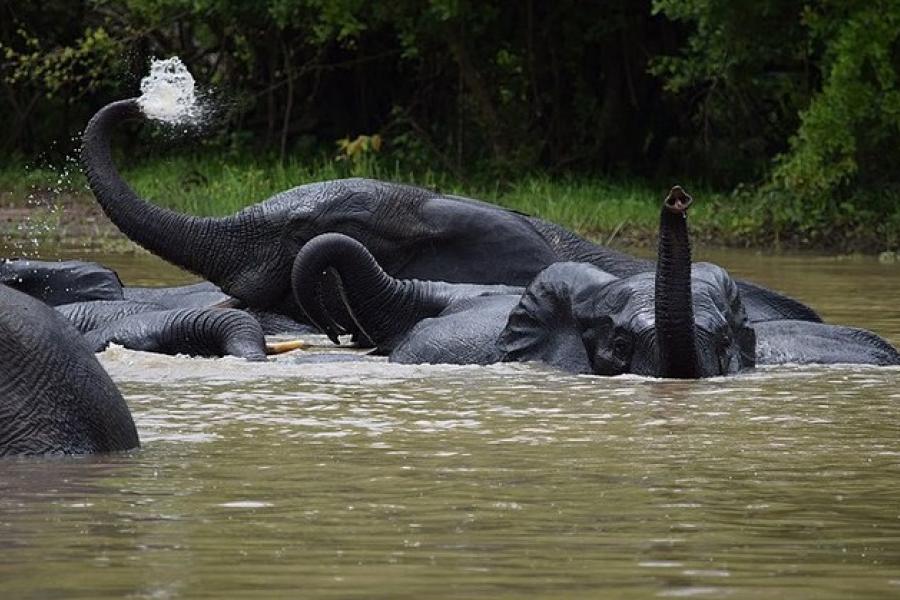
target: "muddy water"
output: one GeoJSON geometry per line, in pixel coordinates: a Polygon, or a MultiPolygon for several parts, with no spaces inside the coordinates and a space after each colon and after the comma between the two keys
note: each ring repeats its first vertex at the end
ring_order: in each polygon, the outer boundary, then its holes
{"type": "MultiPolygon", "coordinates": [[[[5,597],[264,598],[293,596],[346,598],[579,597],[882,598],[900,594],[900,369],[817,367],[766,369],[727,379],[686,382],[568,376],[531,366],[427,367],[387,365],[375,359],[314,364],[300,351],[263,365],[231,360],[184,359],[112,349],[100,357],[129,400],[144,446],[127,454],[79,459],[4,461],[0,468],[0,575],[5,597]]],[[[827,319],[867,327],[900,344],[900,266],[861,260],[706,252],[704,257],[728,266],[733,273],[781,289],[813,304],[827,319]]],[[[191,279],[144,256],[103,256],[129,283],[180,283],[191,279]]]]}

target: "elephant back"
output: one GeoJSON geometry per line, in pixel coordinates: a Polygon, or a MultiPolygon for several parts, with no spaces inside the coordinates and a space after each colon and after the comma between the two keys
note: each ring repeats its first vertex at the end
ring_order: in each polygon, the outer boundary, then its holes
{"type": "Polygon", "coordinates": [[[0,285],[0,400],[0,456],[27,454],[77,454],[130,449],[139,445],[138,436],[129,410],[121,394],[79,333],[55,310],[25,294],[0,285]]]}

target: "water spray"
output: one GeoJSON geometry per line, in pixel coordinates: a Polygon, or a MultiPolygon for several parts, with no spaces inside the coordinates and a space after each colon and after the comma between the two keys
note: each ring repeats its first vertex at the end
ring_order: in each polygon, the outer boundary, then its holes
{"type": "Polygon", "coordinates": [[[146,117],[174,125],[197,124],[202,116],[202,110],[195,91],[195,80],[179,57],[173,57],[168,59],[154,59],[151,63],[150,74],[142,79],[140,87],[142,93],[137,102],[146,117]]]}

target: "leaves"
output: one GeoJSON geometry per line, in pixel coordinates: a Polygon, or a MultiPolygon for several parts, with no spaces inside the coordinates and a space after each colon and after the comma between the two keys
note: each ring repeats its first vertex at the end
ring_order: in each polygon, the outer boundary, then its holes
{"type": "Polygon", "coordinates": [[[2,76],[4,81],[12,85],[27,83],[39,87],[46,98],[52,98],[65,91],[70,103],[85,93],[103,85],[105,78],[116,72],[111,66],[117,58],[121,49],[102,27],[88,30],[70,46],[47,48],[42,47],[40,40],[20,28],[18,32],[26,49],[19,51],[8,45],[1,46],[9,67],[2,76]]]}
{"type": "Polygon", "coordinates": [[[355,139],[343,138],[336,141],[339,151],[338,159],[357,161],[371,153],[377,153],[381,150],[382,144],[382,139],[380,135],[377,134],[373,135],[359,135],[355,139]]]}
{"type": "Polygon", "coordinates": [[[791,151],[781,157],[775,176],[775,181],[802,198],[834,193],[858,180],[871,181],[893,177],[893,167],[900,156],[897,149],[900,144],[900,95],[897,88],[900,64],[896,59],[900,40],[900,6],[892,2],[873,2],[856,5],[843,11],[839,23],[833,23],[822,14],[807,12],[806,19],[814,35],[826,44],[823,85],[801,116],[801,125],[791,140],[791,151]],[[873,163],[867,161],[873,154],[887,152],[873,163]]]}
{"type": "Polygon", "coordinates": [[[12,123],[0,135],[0,152],[39,153],[58,141],[73,138],[100,103],[133,94],[151,56],[179,55],[198,81],[222,92],[223,118],[206,142],[234,152],[280,149],[279,155],[332,155],[335,138],[345,168],[375,160],[416,169],[439,168],[463,177],[474,171],[489,172],[499,181],[530,171],[628,174],[667,180],[695,178],[732,190],[741,183],[772,197],[765,219],[780,231],[858,218],[867,211],[892,215],[900,154],[900,5],[894,0],[612,0],[590,3],[573,0],[507,2],[460,0],[81,0],[46,0],[40,3],[18,3],[14,12],[0,8],[0,109],[12,123]],[[379,136],[355,136],[359,132],[378,132],[391,141],[383,146],[379,136]]]}

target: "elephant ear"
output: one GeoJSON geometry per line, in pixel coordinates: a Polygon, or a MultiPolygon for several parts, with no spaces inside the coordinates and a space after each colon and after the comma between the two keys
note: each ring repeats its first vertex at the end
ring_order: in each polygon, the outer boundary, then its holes
{"type": "Polygon", "coordinates": [[[509,316],[506,326],[498,338],[498,346],[504,361],[540,361],[563,370],[576,373],[593,373],[592,365],[583,338],[583,326],[577,316],[578,305],[590,295],[590,291],[615,279],[615,277],[591,265],[583,263],[557,263],[543,270],[530,284],[509,316]]]}
{"type": "Polygon", "coordinates": [[[741,355],[741,363],[744,368],[751,368],[755,366],[756,360],[756,332],[751,326],[747,311],[741,296],[739,287],[726,270],[717,265],[709,263],[695,263],[692,268],[692,276],[705,281],[718,291],[711,295],[711,299],[726,318],[731,329],[734,333],[741,355]]]}

